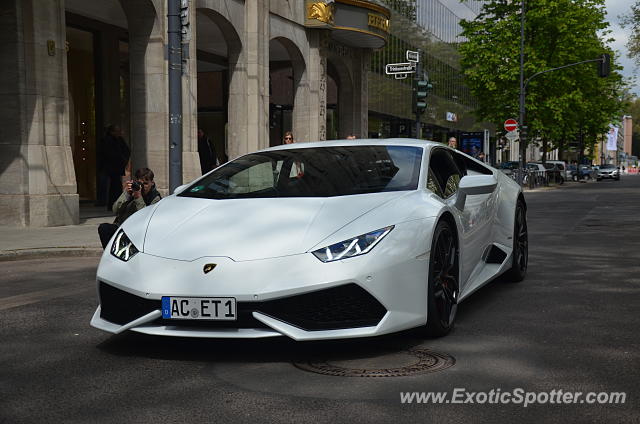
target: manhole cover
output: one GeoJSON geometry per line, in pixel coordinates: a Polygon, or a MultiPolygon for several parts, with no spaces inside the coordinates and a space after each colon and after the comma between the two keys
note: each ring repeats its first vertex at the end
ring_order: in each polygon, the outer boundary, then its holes
{"type": "Polygon", "coordinates": [[[303,370],[320,374],[347,377],[398,377],[440,371],[455,365],[455,359],[449,355],[422,349],[412,349],[406,351],[402,351],[389,355],[385,355],[374,358],[365,358],[361,359],[294,362],[294,366],[303,370]]]}

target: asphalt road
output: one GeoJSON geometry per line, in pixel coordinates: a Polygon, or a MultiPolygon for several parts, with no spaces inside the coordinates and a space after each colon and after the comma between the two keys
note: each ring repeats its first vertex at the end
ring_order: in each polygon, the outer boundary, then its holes
{"type": "Polygon", "coordinates": [[[527,193],[530,243],[529,274],[523,283],[493,282],[461,304],[455,331],[445,338],[429,340],[416,331],[376,339],[298,344],[283,338],[252,341],[204,340],[149,337],[130,333],[112,337],[88,326],[96,304],[94,277],[98,258],[27,260],[0,263],[0,423],[81,423],[304,422],[527,422],[544,423],[640,422],[640,330],[640,177],[627,177],[620,182],[576,183],[555,190],[527,193]],[[401,404],[399,392],[453,392],[457,387],[471,392],[510,391],[520,387],[527,392],[626,392],[625,404],[536,404],[525,407],[521,404],[401,404]],[[366,378],[319,375],[294,367],[292,361],[327,361],[344,366],[383,368],[411,362],[407,349],[428,349],[454,356],[456,365],[441,371],[404,377],[366,378]]]}

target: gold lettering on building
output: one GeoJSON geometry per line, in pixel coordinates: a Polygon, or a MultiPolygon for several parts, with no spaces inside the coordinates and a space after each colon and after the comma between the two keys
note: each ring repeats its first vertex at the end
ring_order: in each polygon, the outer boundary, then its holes
{"type": "Polygon", "coordinates": [[[372,27],[377,28],[385,32],[389,33],[389,19],[381,15],[374,14],[369,12],[368,17],[368,25],[372,27]]]}

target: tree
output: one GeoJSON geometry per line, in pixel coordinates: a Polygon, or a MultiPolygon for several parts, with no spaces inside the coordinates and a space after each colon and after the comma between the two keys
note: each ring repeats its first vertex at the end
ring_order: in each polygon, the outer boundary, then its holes
{"type": "MultiPolygon", "coordinates": [[[[585,64],[540,75],[531,81],[527,89],[526,108],[529,139],[538,138],[547,146],[553,148],[566,143],[565,136],[582,134],[584,141],[593,144],[597,135],[605,132],[610,121],[620,113],[619,93],[622,87],[622,79],[616,68],[614,57],[614,71],[608,78],[598,78],[595,64],[585,64]]],[[[486,2],[481,13],[474,21],[462,21],[463,34],[468,40],[460,46],[461,60],[467,83],[478,100],[477,117],[500,126],[504,119],[519,116],[519,85],[520,3],[508,0],[491,0],[486,2]]],[[[606,46],[608,42],[603,0],[531,0],[527,2],[525,36],[525,56],[524,73],[527,78],[538,72],[572,63],[593,59],[606,52],[613,54],[606,46]]]]}
{"type": "Polygon", "coordinates": [[[621,16],[621,23],[623,28],[630,28],[631,32],[626,45],[628,49],[628,56],[634,59],[637,65],[640,66],[640,1],[636,1],[636,3],[631,6],[631,13],[621,16]]]}
{"type": "Polygon", "coordinates": [[[628,106],[625,111],[625,114],[632,116],[633,120],[632,129],[632,150],[631,154],[635,156],[640,156],[640,98],[636,97],[630,100],[628,106]]]}

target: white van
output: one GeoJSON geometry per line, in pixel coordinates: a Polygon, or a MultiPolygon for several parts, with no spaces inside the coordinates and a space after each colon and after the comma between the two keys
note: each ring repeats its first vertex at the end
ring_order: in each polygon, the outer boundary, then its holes
{"type": "Polygon", "coordinates": [[[558,170],[559,170],[565,181],[570,181],[571,179],[571,175],[568,175],[567,165],[565,161],[553,160],[548,160],[545,162],[550,163],[556,165],[558,170]]]}

